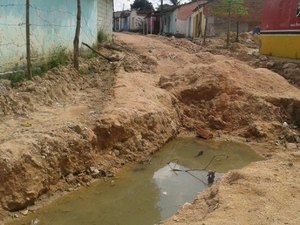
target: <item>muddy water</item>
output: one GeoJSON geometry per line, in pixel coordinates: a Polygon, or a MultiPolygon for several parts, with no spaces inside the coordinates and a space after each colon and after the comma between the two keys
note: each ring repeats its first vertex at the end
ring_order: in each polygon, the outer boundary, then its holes
{"type": "Polygon", "coordinates": [[[115,178],[111,180],[97,182],[87,189],[83,189],[59,199],[50,205],[35,213],[28,216],[21,221],[17,221],[10,223],[15,225],[26,224],[31,224],[32,220],[41,225],[135,225],[151,225],[169,217],[175,213],[179,207],[188,202],[192,202],[198,193],[208,187],[207,182],[207,171],[176,172],[172,171],[170,167],[183,170],[189,168],[205,168],[214,156],[221,155],[211,162],[207,169],[217,171],[217,177],[229,170],[243,167],[253,161],[260,160],[260,157],[247,146],[241,144],[229,142],[209,142],[191,138],[178,138],[165,146],[158,154],[154,155],[150,161],[143,164],[139,164],[131,165],[126,168],[115,178]],[[175,159],[177,163],[166,164],[175,159]],[[198,156],[200,151],[204,151],[202,155],[198,156]]]}

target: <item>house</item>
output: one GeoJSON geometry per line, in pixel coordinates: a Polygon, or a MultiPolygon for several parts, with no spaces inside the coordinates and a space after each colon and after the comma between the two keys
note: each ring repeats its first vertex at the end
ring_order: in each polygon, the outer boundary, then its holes
{"type": "Polygon", "coordinates": [[[152,11],[146,10],[140,10],[132,9],[130,13],[130,31],[136,32],[138,31],[142,31],[144,28],[145,23],[145,19],[147,16],[147,15],[152,13],[152,11]]]}
{"type": "Polygon", "coordinates": [[[197,0],[199,1],[192,2],[177,6],[172,7],[164,11],[163,15],[164,27],[164,33],[169,34],[176,35],[174,36],[192,37],[193,35],[193,22],[192,15],[194,10],[201,5],[208,3],[205,1],[197,0]]]}
{"type": "Polygon", "coordinates": [[[130,29],[130,16],[131,12],[129,10],[126,10],[122,11],[114,12],[114,16],[113,29],[115,31],[129,31],[130,29]]]}
{"type": "Polygon", "coordinates": [[[149,13],[145,18],[146,28],[145,34],[159,34],[160,30],[160,18],[161,18],[159,13],[157,12],[153,13],[149,13]]]}
{"type": "Polygon", "coordinates": [[[265,3],[263,12],[261,32],[260,39],[260,50],[261,54],[298,59],[300,59],[300,0],[265,0],[265,3]]]}
{"type": "MultiPolygon", "coordinates": [[[[32,58],[33,63],[47,57],[57,49],[73,50],[73,41],[75,33],[76,23],[77,5],[76,1],[64,0],[54,0],[50,1],[38,0],[30,0],[30,29],[32,58]]],[[[21,68],[25,65],[26,56],[25,11],[25,0],[21,5],[19,0],[1,0],[0,11],[0,73],[21,68]]],[[[82,41],[91,44],[97,43],[97,38],[98,32],[106,33],[107,37],[111,37],[112,33],[112,12],[113,0],[81,0],[82,13],[80,42],[82,41]]]]}

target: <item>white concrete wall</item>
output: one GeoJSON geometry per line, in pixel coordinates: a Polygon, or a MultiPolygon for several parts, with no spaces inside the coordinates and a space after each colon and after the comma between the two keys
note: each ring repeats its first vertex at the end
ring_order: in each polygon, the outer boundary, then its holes
{"type": "Polygon", "coordinates": [[[110,39],[112,37],[113,21],[113,0],[98,0],[98,7],[97,5],[98,11],[97,9],[98,13],[97,19],[98,21],[97,29],[99,33],[101,31],[105,33],[109,36],[110,39]]]}
{"type": "Polygon", "coordinates": [[[145,16],[138,15],[136,10],[132,10],[129,19],[130,17],[130,21],[129,24],[130,24],[129,28],[131,31],[135,31],[142,30],[143,28],[143,24],[145,17],[145,16]]]}
{"type": "Polygon", "coordinates": [[[186,36],[188,32],[188,20],[181,20],[177,19],[176,26],[176,34],[180,34],[186,36]]]}
{"type": "MultiPolygon", "coordinates": [[[[48,58],[53,50],[64,48],[71,51],[73,50],[73,41],[75,33],[76,23],[77,5],[75,0],[53,0],[49,1],[43,0],[30,0],[30,7],[31,41],[32,59],[34,63],[48,58]]],[[[17,0],[0,0],[0,73],[21,68],[25,65],[26,59],[25,5],[25,1],[17,0]]],[[[97,0],[84,0],[81,2],[82,8],[82,21],[80,38],[80,42],[83,41],[92,44],[96,43],[97,39],[97,0]]]]}
{"type": "Polygon", "coordinates": [[[177,9],[172,12],[167,13],[164,17],[164,33],[175,34],[176,34],[177,27],[176,26],[177,16],[177,12],[178,10],[177,9]]]}

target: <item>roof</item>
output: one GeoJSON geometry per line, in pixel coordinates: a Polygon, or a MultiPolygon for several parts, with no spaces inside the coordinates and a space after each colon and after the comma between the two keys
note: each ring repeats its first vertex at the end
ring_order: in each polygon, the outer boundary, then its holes
{"type": "Polygon", "coordinates": [[[115,18],[117,18],[122,17],[122,18],[130,16],[131,11],[127,10],[123,10],[125,11],[117,11],[113,13],[115,18]]]}
{"type": "Polygon", "coordinates": [[[182,20],[186,20],[193,12],[199,5],[203,5],[207,3],[207,1],[205,0],[197,0],[199,1],[184,4],[179,6],[178,7],[177,19],[182,20]]]}

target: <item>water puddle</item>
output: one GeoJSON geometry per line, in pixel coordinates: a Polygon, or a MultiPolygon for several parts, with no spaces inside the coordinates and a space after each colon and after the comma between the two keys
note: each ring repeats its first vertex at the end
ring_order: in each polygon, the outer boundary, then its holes
{"type": "Polygon", "coordinates": [[[262,159],[246,145],[230,142],[223,142],[203,141],[193,138],[178,138],[169,143],[147,163],[131,165],[125,168],[117,177],[107,181],[101,181],[94,183],[91,187],[83,189],[65,196],[46,207],[28,216],[20,221],[15,221],[10,225],[30,225],[35,220],[36,224],[47,225],[152,225],[171,216],[183,205],[194,200],[199,192],[207,188],[207,171],[197,170],[190,170],[191,168],[200,169],[207,167],[206,169],[216,171],[216,178],[229,170],[243,167],[253,161],[262,159]]]}

